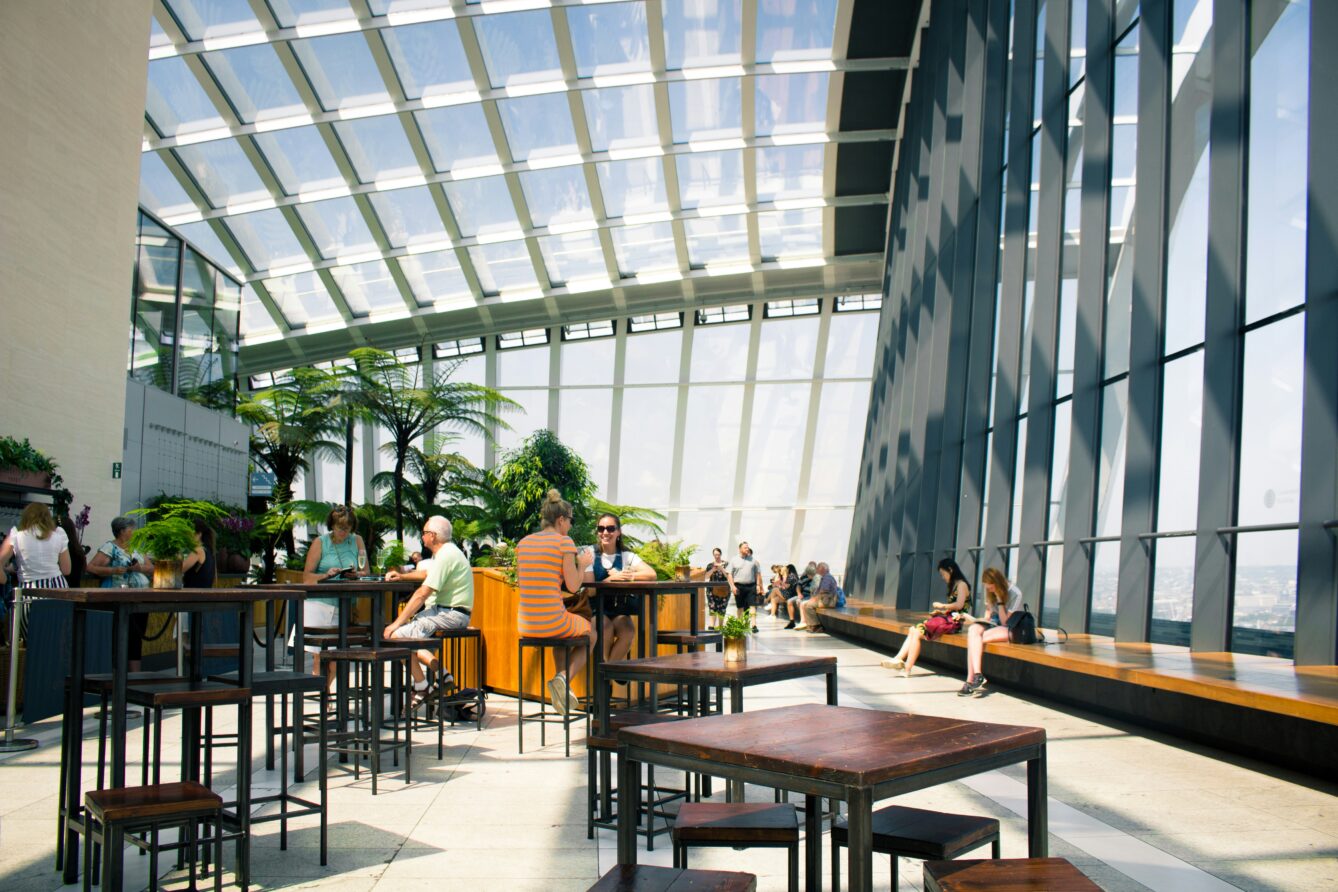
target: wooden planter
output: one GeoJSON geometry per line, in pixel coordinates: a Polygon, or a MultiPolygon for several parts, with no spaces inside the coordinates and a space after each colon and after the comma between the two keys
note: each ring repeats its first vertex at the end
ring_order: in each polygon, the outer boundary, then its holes
{"type": "Polygon", "coordinates": [[[49,488],[51,476],[48,472],[22,470],[11,467],[0,468],[0,483],[43,489],[49,488]]]}

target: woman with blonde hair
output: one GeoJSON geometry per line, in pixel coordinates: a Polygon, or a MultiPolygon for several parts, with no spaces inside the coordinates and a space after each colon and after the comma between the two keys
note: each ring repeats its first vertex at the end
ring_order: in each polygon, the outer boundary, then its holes
{"type": "Polygon", "coordinates": [[[573,519],[572,506],[562,498],[558,490],[550,488],[540,509],[541,529],[521,539],[515,547],[517,578],[520,601],[518,615],[518,635],[527,638],[586,638],[585,646],[566,648],[555,676],[547,684],[552,704],[563,715],[580,710],[580,700],[571,692],[569,679],[581,672],[587,659],[591,637],[591,624],[585,618],[568,612],[563,603],[563,591],[576,591],[581,585],[585,571],[592,566],[595,556],[593,551],[579,551],[570,536],[573,519]]]}
{"type": "Polygon", "coordinates": [[[68,535],[56,523],[47,505],[33,502],[22,511],[18,525],[12,528],[0,548],[0,584],[8,580],[4,570],[12,557],[17,561],[20,588],[63,588],[67,586],[66,576],[71,570],[68,535]]]}
{"type": "Polygon", "coordinates": [[[985,644],[991,642],[1005,642],[1009,640],[1008,619],[1012,612],[1023,609],[1022,594],[1019,588],[1011,583],[1000,569],[990,566],[982,573],[982,584],[985,594],[985,608],[982,621],[972,623],[968,628],[967,679],[957,695],[977,697],[983,696],[987,680],[982,673],[983,652],[985,644]]]}

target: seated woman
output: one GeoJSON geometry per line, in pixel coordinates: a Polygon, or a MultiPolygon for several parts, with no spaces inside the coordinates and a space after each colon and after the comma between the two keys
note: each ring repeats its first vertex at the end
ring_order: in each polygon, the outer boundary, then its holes
{"type": "Polygon", "coordinates": [[[782,607],[786,608],[788,613],[788,602],[797,594],[799,583],[799,576],[794,564],[788,564],[783,567],[778,566],[780,582],[778,589],[779,598],[774,604],[774,610],[770,610],[775,618],[780,618],[780,611],[782,607]]]}
{"type": "MultiPolygon", "coordinates": [[[[656,578],[655,570],[626,548],[622,535],[620,517],[607,512],[597,519],[595,528],[597,541],[595,549],[583,548],[592,563],[583,575],[583,582],[609,581],[615,582],[650,581],[656,578]]],[[[602,637],[605,661],[627,659],[635,640],[635,627],[631,617],[639,612],[639,596],[631,593],[604,594],[602,637]]]]}
{"type": "Polygon", "coordinates": [[[787,601],[786,607],[789,621],[785,628],[794,630],[801,615],[801,604],[815,594],[819,581],[816,562],[810,561],[807,566],[803,575],[797,577],[791,597],[787,601]]]}
{"type": "MultiPolygon", "coordinates": [[[[112,539],[102,545],[89,561],[87,571],[91,576],[100,577],[102,588],[147,588],[151,585],[149,575],[154,572],[153,563],[138,552],[129,552],[127,548],[136,528],[135,520],[121,515],[111,521],[112,539]]],[[[149,614],[131,613],[130,622],[128,669],[133,673],[141,670],[143,639],[146,632],[149,614]]]]}
{"type": "MultiPolygon", "coordinates": [[[[341,572],[350,569],[361,570],[367,566],[367,552],[362,537],[354,532],[355,516],[351,506],[336,505],[327,516],[325,523],[328,532],[313,540],[308,550],[304,568],[303,584],[313,584],[339,576],[341,572]]],[[[339,622],[339,599],[332,597],[307,597],[303,603],[303,624],[306,631],[316,628],[335,628],[339,622]]],[[[313,654],[312,674],[321,675],[320,647],[307,644],[303,650],[313,654]]],[[[335,666],[333,662],[328,665],[326,672],[327,689],[333,689],[335,666]]]]}
{"type": "Polygon", "coordinates": [[[789,598],[784,592],[785,571],[783,565],[771,565],[771,576],[768,583],[765,608],[767,613],[774,618],[777,614],[778,605],[783,603],[789,598]]]}
{"type": "Polygon", "coordinates": [[[572,508],[555,489],[549,489],[541,508],[541,529],[521,539],[515,550],[519,594],[518,631],[521,637],[548,638],[586,638],[585,646],[565,648],[565,655],[554,654],[559,668],[547,685],[552,705],[563,715],[580,709],[580,701],[570,690],[569,678],[583,669],[588,656],[591,633],[590,623],[582,617],[568,612],[563,603],[563,590],[574,591],[580,586],[583,575],[593,561],[593,553],[587,552],[580,554],[569,535],[572,524],[572,508]]]}
{"type": "Polygon", "coordinates": [[[957,563],[949,558],[943,558],[937,565],[938,572],[947,584],[947,601],[933,603],[933,611],[928,619],[910,629],[900,650],[894,658],[882,661],[882,667],[902,671],[905,677],[909,677],[919,656],[923,639],[933,640],[943,635],[957,633],[965,621],[957,614],[968,609],[971,595],[970,586],[957,563]]]}
{"type": "Polygon", "coordinates": [[[967,631],[968,637],[967,678],[958,696],[983,696],[987,680],[982,673],[983,652],[985,644],[991,642],[1005,642],[1009,640],[1008,619],[1012,612],[1022,609],[1022,593],[1018,587],[1010,583],[1002,571],[992,566],[985,570],[982,576],[982,584],[985,594],[984,622],[976,622],[969,625],[967,631]]]}

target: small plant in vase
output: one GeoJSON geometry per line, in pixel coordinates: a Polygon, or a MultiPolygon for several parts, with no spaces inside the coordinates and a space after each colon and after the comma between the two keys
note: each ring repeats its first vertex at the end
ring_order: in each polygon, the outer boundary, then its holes
{"type": "Polygon", "coordinates": [[[746,662],[747,637],[751,632],[751,626],[746,615],[725,616],[724,614],[715,614],[718,630],[721,634],[724,644],[724,658],[726,662],[746,662]]]}
{"type": "Polygon", "coordinates": [[[215,524],[228,514],[224,510],[209,502],[183,499],[164,502],[153,508],[138,509],[128,514],[151,517],[132,536],[128,544],[128,550],[142,552],[154,562],[153,588],[174,588],[182,586],[182,559],[195,549],[199,542],[195,530],[195,520],[200,519],[215,524]]]}

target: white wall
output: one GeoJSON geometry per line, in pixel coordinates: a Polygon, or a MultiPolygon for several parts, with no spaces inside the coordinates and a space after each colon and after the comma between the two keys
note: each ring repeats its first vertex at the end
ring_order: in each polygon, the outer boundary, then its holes
{"type": "Polygon", "coordinates": [[[0,4],[0,252],[0,338],[0,433],[26,437],[56,460],[78,507],[92,504],[94,524],[102,528],[120,508],[120,480],[112,480],[112,463],[121,461],[140,143],[143,126],[150,0],[91,3],[80,0],[6,0],[0,4]]]}

